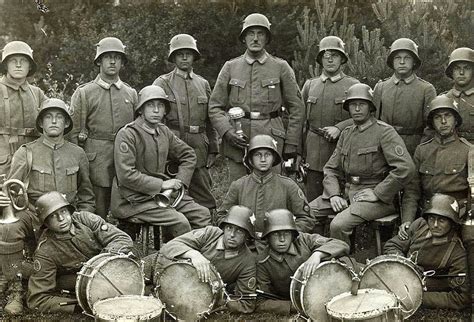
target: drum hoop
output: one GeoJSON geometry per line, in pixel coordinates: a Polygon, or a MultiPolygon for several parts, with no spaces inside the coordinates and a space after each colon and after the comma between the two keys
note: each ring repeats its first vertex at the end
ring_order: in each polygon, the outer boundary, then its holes
{"type": "Polygon", "coordinates": [[[415,263],[409,259],[405,257],[397,255],[380,255],[374,259],[369,262],[362,270],[360,274],[362,278],[363,274],[377,264],[381,263],[385,263],[394,262],[405,264],[413,271],[420,281],[423,288],[425,285],[425,280],[423,274],[415,263]]]}
{"type": "MultiPolygon", "coordinates": [[[[108,313],[102,315],[96,311],[96,303],[102,303],[112,301],[118,298],[124,299],[133,298],[147,299],[152,299],[159,302],[160,307],[146,314],[139,315],[141,320],[145,319],[146,320],[159,316],[164,308],[165,307],[161,300],[155,297],[140,295],[123,295],[117,297],[104,299],[97,301],[93,306],[93,315],[101,319],[113,319],[113,317],[109,316],[108,313]]],[[[119,317],[122,319],[133,319],[137,316],[128,315],[124,315],[119,317]]]]}

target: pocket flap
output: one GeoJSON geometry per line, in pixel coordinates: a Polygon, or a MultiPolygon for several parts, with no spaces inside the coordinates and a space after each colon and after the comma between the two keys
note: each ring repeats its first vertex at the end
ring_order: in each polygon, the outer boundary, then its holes
{"type": "Polygon", "coordinates": [[[286,133],[283,131],[277,129],[271,128],[271,131],[272,135],[273,135],[280,138],[285,139],[286,137],[286,133]]]}
{"type": "Polygon", "coordinates": [[[203,104],[208,102],[208,97],[206,96],[199,96],[197,97],[197,101],[199,104],[203,104]]]}
{"type": "Polygon", "coordinates": [[[445,174],[456,174],[462,172],[465,167],[465,164],[463,163],[461,164],[450,164],[445,167],[445,174]]]}
{"type": "Polygon", "coordinates": [[[271,79],[266,79],[262,80],[262,87],[266,87],[272,85],[278,84],[280,83],[280,79],[278,78],[269,78],[271,79]]]}
{"type": "Polygon", "coordinates": [[[77,173],[79,169],[79,166],[76,166],[72,167],[66,168],[66,175],[71,175],[77,173]]]}
{"type": "Polygon", "coordinates": [[[91,153],[86,153],[88,160],[91,161],[95,160],[96,156],[97,153],[95,152],[91,153]]]}
{"type": "Polygon", "coordinates": [[[43,174],[52,174],[52,169],[50,169],[36,165],[33,165],[32,167],[32,171],[36,171],[43,174]]]}
{"type": "Polygon", "coordinates": [[[171,96],[168,96],[169,101],[173,103],[176,103],[176,98],[173,96],[175,95],[171,96]]]}
{"type": "Polygon", "coordinates": [[[229,81],[229,85],[236,86],[241,88],[245,88],[246,81],[241,80],[237,79],[232,79],[229,81]]]}
{"type": "Polygon", "coordinates": [[[378,151],[378,146],[374,146],[370,147],[362,148],[358,149],[358,155],[369,154],[369,153],[373,153],[378,151]]]}
{"type": "Polygon", "coordinates": [[[336,97],[334,101],[336,105],[337,104],[341,104],[344,103],[345,99],[345,97],[336,97]]]}
{"type": "Polygon", "coordinates": [[[423,174],[434,174],[434,167],[430,165],[426,164],[421,164],[418,171],[423,174]]]}
{"type": "Polygon", "coordinates": [[[317,101],[317,97],[313,96],[309,96],[307,100],[308,103],[316,103],[317,101]]]}

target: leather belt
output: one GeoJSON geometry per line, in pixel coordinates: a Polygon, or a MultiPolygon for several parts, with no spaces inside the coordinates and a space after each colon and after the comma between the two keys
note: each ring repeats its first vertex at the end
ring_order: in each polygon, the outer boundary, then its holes
{"type": "Polygon", "coordinates": [[[89,132],[88,137],[93,139],[100,140],[112,141],[112,143],[115,139],[115,133],[99,132],[89,132]]]}
{"type": "Polygon", "coordinates": [[[360,185],[377,184],[384,180],[385,178],[386,177],[378,176],[371,177],[355,176],[346,176],[346,182],[356,185],[360,185]]]}
{"type": "Polygon", "coordinates": [[[424,131],[424,128],[407,128],[399,126],[393,126],[397,133],[401,135],[422,135],[424,131]]]}
{"type": "MultiPolygon", "coordinates": [[[[192,125],[190,126],[184,126],[185,133],[186,132],[193,134],[202,133],[206,131],[206,126],[192,125]]],[[[179,131],[179,126],[174,125],[170,125],[170,129],[171,127],[174,131],[175,130],[179,131]]]]}
{"type": "Polygon", "coordinates": [[[16,128],[0,127],[0,135],[14,135],[32,137],[38,137],[39,135],[35,128],[16,128]]]}
{"type": "Polygon", "coordinates": [[[276,118],[281,116],[281,110],[277,110],[279,111],[274,111],[269,113],[253,112],[245,112],[244,114],[244,118],[250,119],[253,120],[262,120],[276,118]]]}

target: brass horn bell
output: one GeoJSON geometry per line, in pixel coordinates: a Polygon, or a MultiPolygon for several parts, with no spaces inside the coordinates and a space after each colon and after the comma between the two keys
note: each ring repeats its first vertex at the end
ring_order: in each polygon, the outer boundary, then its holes
{"type": "Polygon", "coordinates": [[[155,200],[159,207],[163,208],[167,208],[169,207],[173,208],[177,206],[182,199],[184,195],[185,191],[184,184],[179,190],[177,190],[178,194],[174,200],[172,201],[173,196],[172,196],[175,191],[176,190],[171,189],[165,190],[155,196],[155,200]]]}
{"type": "Polygon", "coordinates": [[[15,215],[15,210],[20,211],[25,210],[28,206],[28,200],[26,188],[24,184],[19,180],[15,179],[11,179],[3,182],[2,192],[11,200],[11,204],[3,209],[2,213],[0,217],[0,224],[8,224],[16,222],[19,220],[15,215]],[[23,205],[18,205],[17,203],[18,201],[16,197],[20,196],[24,198],[23,205]],[[14,189],[16,185],[18,189],[14,189]]]}

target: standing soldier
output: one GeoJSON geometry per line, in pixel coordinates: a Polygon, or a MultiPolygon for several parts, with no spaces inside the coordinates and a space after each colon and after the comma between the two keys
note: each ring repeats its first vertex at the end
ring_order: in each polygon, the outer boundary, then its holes
{"type": "Polygon", "coordinates": [[[246,45],[247,49],[243,55],[226,62],[220,72],[209,102],[209,115],[214,126],[222,138],[221,153],[229,159],[230,180],[232,181],[245,175],[246,170],[242,162],[247,140],[258,134],[269,134],[278,142],[278,150],[285,160],[296,157],[301,134],[304,116],[304,106],[294,73],[288,63],[267,53],[265,47],[271,41],[270,23],[266,16],[255,13],[247,16],[243,23],[243,27],[239,37],[240,41],[246,45]],[[241,121],[244,135],[240,136],[230,122],[227,112],[231,107],[239,107],[243,109],[243,117],[241,121]],[[283,105],[289,113],[289,123],[286,131],[281,117],[283,105]]]}
{"type": "Polygon", "coordinates": [[[333,36],[327,36],[320,41],[318,54],[316,60],[323,68],[322,74],[318,77],[307,80],[303,87],[302,93],[304,102],[306,102],[306,135],[304,151],[305,161],[310,165],[307,173],[306,190],[308,200],[312,201],[322,194],[323,167],[335,149],[336,142],[342,130],[352,122],[343,122],[351,117],[342,107],[347,89],[359,81],[342,73],[341,66],[347,62],[348,57],[344,49],[344,43],[340,38],[333,36]]]}
{"type": "Polygon", "coordinates": [[[125,53],[125,47],[119,39],[112,37],[108,37],[101,40],[97,45],[96,55],[93,63],[99,67],[99,74],[94,80],[79,87],[72,96],[71,105],[73,113],[74,127],[70,136],[72,142],[77,143],[83,147],[90,161],[90,174],[96,200],[96,213],[105,219],[109,210],[112,180],[115,174],[113,155],[114,141],[115,135],[120,128],[134,119],[134,107],[137,102],[137,94],[135,90],[120,80],[119,73],[122,68],[128,62],[125,53]]]}
{"type": "Polygon", "coordinates": [[[193,63],[201,58],[194,38],[186,34],[178,34],[171,39],[168,61],[175,63],[176,67],[172,72],[158,77],[153,84],[159,86],[164,89],[170,100],[171,110],[166,116],[166,124],[177,136],[194,149],[197,157],[196,167],[193,174],[189,188],[189,194],[196,202],[209,209],[215,209],[216,201],[211,192],[212,181],[208,169],[214,164],[218,150],[217,134],[210,123],[208,115],[208,102],[211,91],[208,81],[193,72],[193,63]]]}
{"type": "Polygon", "coordinates": [[[387,65],[394,70],[394,74],[389,78],[380,82],[375,86],[374,93],[374,103],[377,110],[377,115],[379,119],[393,126],[397,132],[402,138],[410,154],[413,155],[416,147],[420,142],[422,137],[425,126],[424,118],[427,106],[436,95],[436,91],[432,84],[418,77],[414,72],[421,66],[421,61],[418,55],[418,47],[415,42],[407,38],[401,38],[394,41],[391,46],[389,54],[387,58],[387,65]]]}
{"type": "Polygon", "coordinates": [[[1,73],[5,74],[0,79],[0,116],[0,174],[8,174],[10,169],[11,159],[16,150],[23,144],[34,140],[39,136],[35,129],[35,120],[42,102],[45,98],[43,91],[39,88],[28,83],[27,78],[35,73],[37,66],[33,58],[33,51],[28,44],[21,41],[12,41],[5,45],[2,52],[1,73]]]}

